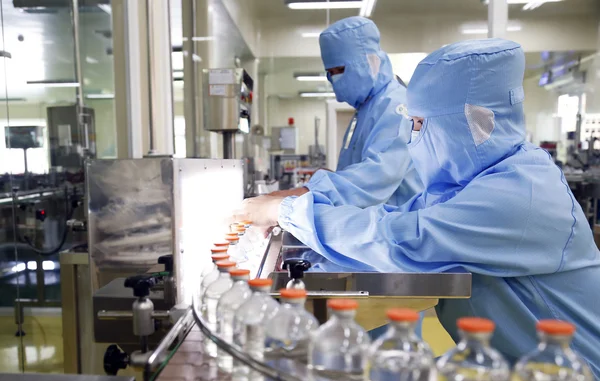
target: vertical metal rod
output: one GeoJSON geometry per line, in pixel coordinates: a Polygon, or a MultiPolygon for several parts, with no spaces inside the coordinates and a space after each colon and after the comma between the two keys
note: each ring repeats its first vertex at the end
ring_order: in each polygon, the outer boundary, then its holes
{"type": "Polygon", "coordinates": [[[234,132],[224,132],[223,135],[223,158],[226,159],[234,159],[235,157],[235,147],[236,149],[235,137],[236,133],[234,132]]]}
{"type": "Polygon", "coordinates": [[[149,139],[149,154],[154,153],[155,149],[154,144],[153,121],[153,112],[152,85],[153,84],[152,77],[152,62],[151,64],[153,54],[152,53],[153,48],[151,44],[151,32],[152,34],[150,9],[151,7],[150,0],[146,0],[146,31],[147,53],[148,87],[149,117],[148,121],[149,139]]]}
{"type": "Polygon", "coordinates": [[[85,132],[83,109],[84,104],[82,91],[83,83],[80,50],[79,27],[79,19],[78,0],[71,0],[71,12],[74,47],[75,81],[77,85],[75,88],[77,111],[77,127],[79,139],[79,143],[85,148],[88,148],[88,142],[85,138],[86,134],[85,132]]]}

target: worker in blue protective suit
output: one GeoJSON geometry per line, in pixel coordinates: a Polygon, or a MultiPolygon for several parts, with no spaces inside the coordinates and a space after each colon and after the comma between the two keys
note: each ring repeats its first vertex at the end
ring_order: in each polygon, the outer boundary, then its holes
{"type": "Polygon", "coordinates": [[[255,200],[246,210],[246,215],[255,215],[261,204],[270,205],[269,214],[254,222],[260,224],[278,224],[328,259],[340,265],[383,272],[437,272],[460,268],[472,272],[472,298],[463,300],[444,300],[436,307],[440,321],[453,338],[457,340],[456,319],[462,316],[480,316],[495,320],[498,326],[491,344],[512,361],[533,349],[537,342],[534,323],[541,319],[561,319],[574,323],[578,329],[571,346],[587,360],[596,378],[600,379],[600,306],[597,295],[600,288],[600,254],[594,242],[591,230],[562,173],[546,151],[525,141],[523,76],[525,63],[523,50],[517,43],[500,39],[463,41],[444,47],[426,57],[418,66],[408,87],[408,112],[413,117],[414,129],[408,149],[426,190],[400,207],[381,205],[363,209],[347,205],[337,207],[322,193],[310,192],[300,197],[255,200]]]}
{"type": "Polygon", "coordinates": [[[380,36],[378,29],[371,20],[361,17],[351,17],[336,22],[321,33],[319,41],[323,63],[337,100],[347,103],[356,109],[356,113],[345,134],[336,171],[318,170],[304,188],[275,192],[273,196],[299,196],[309,191],[318,192],[327,196],[334,205],[350,205],[365,207],[382,203],[401,205],[423,189],[407,150],[407,142],[412,127],[406,117],[406,88],[395,79],[389,58],[379,45],[380,36]]]}

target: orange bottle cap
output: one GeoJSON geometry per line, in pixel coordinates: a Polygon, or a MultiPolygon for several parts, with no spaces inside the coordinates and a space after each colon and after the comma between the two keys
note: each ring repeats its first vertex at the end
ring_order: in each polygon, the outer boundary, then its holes
{"type": "Polygon", "coordinates": [[[248,220],[242,220],[244,221],[239,221],[240,224],[249,225],[253,224],[252,223],[252,221],[248,220]]]}
{"type": "Polygon", "coordinates": [[[236,237],[236,238],[238,237],[238,233],[234,233],[230,232],[231,233],[226,233],[225,236],[226,238],[231,237],[236,237]]]}
{"type": "Polygon", "coordinates": [[[327,301],[327,305],[330,309],[340,311],[351,310],[355,310],[358,308],[358,304],[355,300],[349,299],[330,299],[327,301]]]}
{"type": "Polygon", "coordinates": [[[231,261],[227,260],[222,260],[224,261],[220,261],[216,262],[217,267],[220,268],[229,268],[234,267],[236,266],[236,262],[231,261]]]}
{"type": "Polygon", "coordinates": [[[214,253],[226,253],[228,250],[228,246],[224,246],[226,247],[215,247],[211,249],[211,252],[214,253]]]}
{"type": "Polygon", "coordinates": [[[239,241],[239,237],[235,236],[237,237],[227,237],[226,240],[230,242],[235,242],[239,241]]]}
{"type": "Polygon", "coordinates": [[[306,290],[302,289],[281,289],[280,291],[280,295],[282,298],[289,299],[299,299],[306,298],[307,294],[306,290]]]}
{"type": "Polygon", "coordinates": [[[387,310],[387,316],[389,320],[397,322],[416,322],[419,318],[419,314],[415,311],[411,309],[399,308],[396,308],[387,310]]]}
{"type": "Polygon", "coordinates": [[[562,335],[569,336],[574,334],[576,329],[574,325],[570,323],[564,321],[556,320],[540,320],[536,326],[537,330],[544,333],[552,335],[562,335]]]}
{"type": "Polygon", "coordinates": [[[219,247],[224,247],[229,246],[229,242],[225,241],[221,242],[214,243],[214,246],[219,247]]]}
{"type": "Polygon", "coordinates": [[[495,329],[495,323],[488,319],[473,317],[466,317],[458,319],[457,324],[458,328],[465,332],[474,333],[492,333],[495,329]]]}
{"type": "Polygon", "coordinates": [[[258,287],[272,286],[272,279],[268,278],[255,278],[257,279],[252,279],[248,281],[249,286],[258,287]]]}
{"type": "Polygon", "coordinates": [[[250,274],[250,270],[246,269],[234,269],[229,272],[231,276],[243,276],[248,275],[250,274]]]}
{"type": "Polygon", "coordinates": [[[210,256],[213,261],[218,261],[227,260],[229,257],[229,255],[225,254],[215,254],[210,256]]]}
{"type": "Polygon", "coordinates": [[[243,226],[234,226],[232,230],[240,232],[245,232],[246,230],[247,229],[243,226]]]}

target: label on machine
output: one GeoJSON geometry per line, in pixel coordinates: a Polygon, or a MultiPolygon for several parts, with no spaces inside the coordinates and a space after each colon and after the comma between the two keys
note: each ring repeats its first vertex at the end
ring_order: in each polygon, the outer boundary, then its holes
{"type": "Polygon", "coordinates": [[[209,85],[221,85],[234,84],[236,83],[235,76],[235,69],[213,69],[209,71],[209,85]]]}
{"type": "Polygon", "coordinates": [[[209,85],[209,95],[212,96],[226,96],[227,94],[227,86],[225,85],[209,85]]]}

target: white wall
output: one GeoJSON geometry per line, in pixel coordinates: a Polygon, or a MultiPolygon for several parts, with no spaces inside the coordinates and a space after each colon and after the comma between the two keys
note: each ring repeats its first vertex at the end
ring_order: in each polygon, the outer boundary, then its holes
{"type": "Polygon", "coordinates": [[[278,127],[287,125],[289,117],[293,117],[297,128],[297,145],[296,152],[300,154],[308,154],[308,150],[310,145],[314,144],[314,129],[315,117],[320,117],[319,136],[319,144],[325,146],[326,138],[326,104],[324,100],[320,99],[297,98],[285,99],[280,99],[276,97],[269,97],[267,101],[267,109],[269,124],[267,134],[270,134],[270,127],[278,127]]]}
{"type": "Polygon", "coordinates": [[[524,81],[525,100],[524,102],[525,120],[527,132],[531,134],[533,144],[538,144],[542,141],[547,140],[557,140],[554,129],[554,120],[553,115],[557,113],[558,93],[546,90],[538,85],[539,78],[529,78],[524,81]]]}

